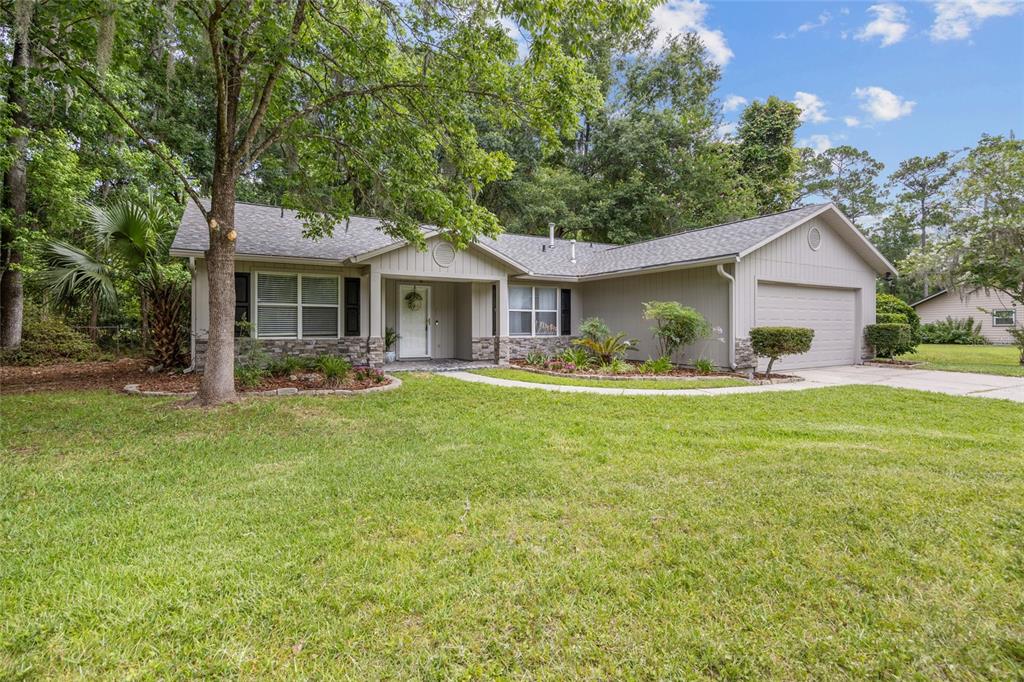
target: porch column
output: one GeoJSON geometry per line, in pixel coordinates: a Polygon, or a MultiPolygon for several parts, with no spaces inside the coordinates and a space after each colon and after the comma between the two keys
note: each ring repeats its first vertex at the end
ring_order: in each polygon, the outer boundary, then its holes
{"type": "Polygon", "coordinates": [[[510,356],[510,339],[508,329],[508,283],[507,276],[503,276],[498,282],[497,289],[498,300],[497,305],[497,327],[494,331],[496,338],[496,355],[495,360],[500,364],[508,364],[510,356]]]}
{"type": "Polygon", "coordinates": [[[371,263],[369,277],[369,332],[367,342],[367,363],[371,366],[382,366],[384,361],[384,350],[382,320],[383,320],[382,298],[382,277],[378,265],[371,263]]]}

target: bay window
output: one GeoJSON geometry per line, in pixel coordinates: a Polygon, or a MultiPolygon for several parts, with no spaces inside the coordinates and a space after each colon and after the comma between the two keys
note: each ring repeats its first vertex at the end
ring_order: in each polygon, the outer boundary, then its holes
{"type": "Polygon", "coordinates": [[[337,338],[339,334],[340,308],[340,278],[336,276],[308,275],[269,273],[258,273],[256,292],[256,336],[263,338],[337,338]]]}
{"type": "Polygon", "coordinates": [[[509,333],[513,336],[558,336],[558,288],[548,287],[509,286],[509,333]]]}

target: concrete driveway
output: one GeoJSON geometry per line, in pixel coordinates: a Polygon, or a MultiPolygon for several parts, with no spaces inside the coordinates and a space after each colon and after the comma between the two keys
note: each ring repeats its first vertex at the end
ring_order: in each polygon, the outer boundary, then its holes
{"type": "Polygon", "coordinates": [[[788,372],[803,377],[806,384],[821,386],[831,386],[857,384],[868,384],[928,391],[962,396],[998,398],[1024,402],[1024,378],[983,374],[869,366],[840,366],[835,367],[801,370],[792,370],[788,372]]]}

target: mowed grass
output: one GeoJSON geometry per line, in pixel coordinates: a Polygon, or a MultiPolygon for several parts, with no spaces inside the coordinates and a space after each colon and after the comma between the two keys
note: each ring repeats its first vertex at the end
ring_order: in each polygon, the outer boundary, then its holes
{"type": "Polygon", "coordinates": [[[94,393],[4,396],[0,404],[3,449],[0,488],[0,678],[179,678],[183,677],[396,678],[1020,679],[1024,667],[1024,411],[1015,403],[870,387],[851,387],[783,393],[686,398],[579,395],[505,389],[408,374],[400,391],[356,398],[254,399],[211,411],[174,409],[172,401],[94,393]]]}
{"type": "Polygon", "coordinates": [[[747,380],[731,377],[701,377],[677,379],[598,379],[582,377],[547,375],[516,369],[489,369],[473,370],[472,373],[496,378],[540,384],[604,387],[610,388],[664,389],[686,389],[715,388],[752,385],[747,380]]]}
{"type": "Polygon", "coordinates": [[[1013,346],[982,345],[923,344],[918,346],[915,353],[899,356],[899,359],[923,363],[917,368],[938,370],[981,373],[1008,376],[1024,376],[1024,366],[1019,363],[1020,351],[1013,346]]]}

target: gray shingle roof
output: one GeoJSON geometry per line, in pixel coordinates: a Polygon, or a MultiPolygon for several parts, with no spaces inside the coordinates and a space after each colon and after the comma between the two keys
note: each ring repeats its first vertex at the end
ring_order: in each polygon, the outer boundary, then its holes
{"type": "MultiPolygon", "coordinates": [[[[576,263],[571,262],[569,240],[557,240],[553,249],[549,247],[547,238],[503,233],[496,238],[481,238],[479,242],[526,268],[531,274],[564,277],[593,276],[631,270],[735,256],[822,210],[822,205],[813,205],[765,216],[676,234],[628,245],[617,245],[581,242],[576,244],[576,263]]],[[[303,237],[303,224],[294,211],[261,205],[237,203],[235,221],[239,228],[236,252],[240,258],[262,256],[343,261],[399,242],[381,231],[382,221],[373,218],[355,217],[337,227],[332,237],[316,241],[303,237]]],[[[171,248],[180,252],[202,252],[208,248],[208,228],[199,210],[189,203],[171,248]]],[[[425,228],[427,234],[434,230],[425,228]]]]}

